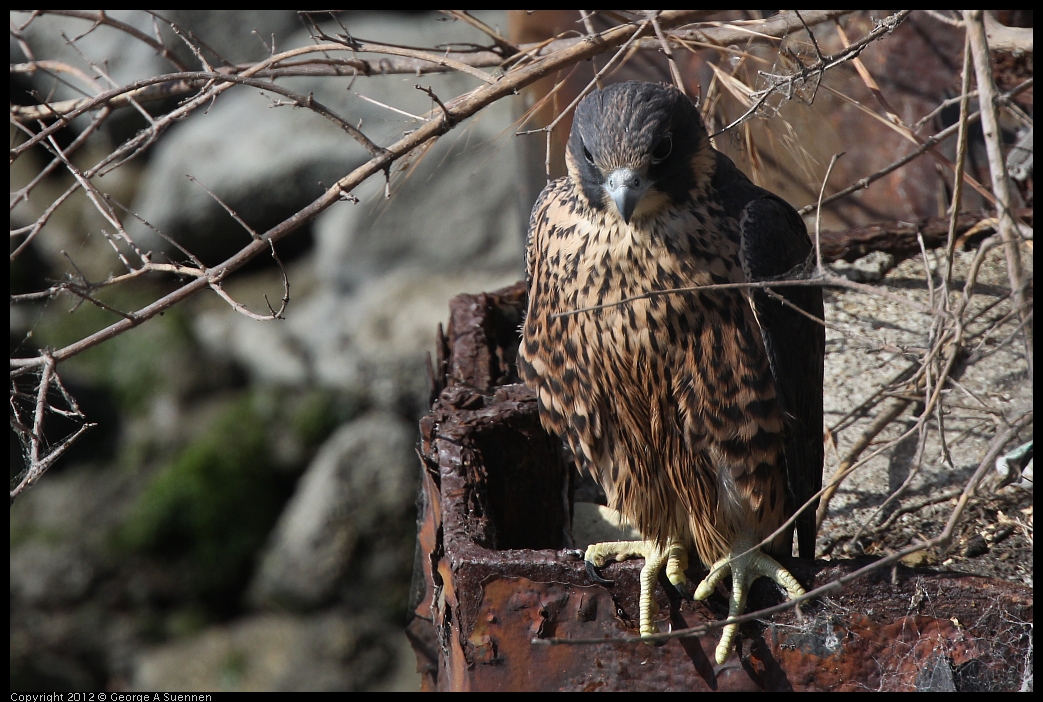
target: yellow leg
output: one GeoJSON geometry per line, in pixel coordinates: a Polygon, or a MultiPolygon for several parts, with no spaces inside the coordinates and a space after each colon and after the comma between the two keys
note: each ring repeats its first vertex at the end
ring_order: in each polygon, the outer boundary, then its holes
{"type": "Polygon", "coordinates": [[[631,541],[607,542],[592,544],[586,549],[585,558],[589,570],[591,566],[599,568],[611,560],[621,561],[634,557],[644,558],[645,562],[640,575],[640,609],[639,616],[641,637],[657,633],[653,620],[658,611],[654,595],[655,586],[659,571],[665,567],[666,574],[670,582],[676,586],[682,586],[687,581],[684,572],[688,566],[687,550],[678,542],[670,539],[664,547],[658,547],[654,541],[631,541]]]}
{"type": "MultiPolygon", "coordinates": [[[[769,577],[786,591],[791,600],[806,593],[793,575],[772,558],[758,549],[740,556],[758,542],[745,534],[737,537],[731,545],[732,551],[730,555],[719,560],[711,567],[710,572],[697,588],[694,596],[695,600],[703,600],[713,592],[719,582],[730,573],[732,577],[732,591],[729,608],[729,618],[739,616],[744,610],[749,587],[759,576],[769,577]]],[[[724,627],[720,642],[715,651],[715,657],[718,664],[723,664],[727,657],[738,628],[738,624],[730,624],[724,627]]]]}

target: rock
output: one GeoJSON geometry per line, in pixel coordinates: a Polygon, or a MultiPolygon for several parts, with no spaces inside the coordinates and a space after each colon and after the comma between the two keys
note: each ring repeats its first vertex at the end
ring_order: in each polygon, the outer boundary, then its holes
{"type": "Polygon", "coordinates": [[[196,336],[209,353],[241,363],[255,380],[265,383],[300,385],[312,383],[357,394],[378,408],[418,415],[427,395],[424,354],[434,348],[436,326],[446,321],[449,298],[461,292],[494,289],[517,280],[521,270],[441,273],[415,267],[400,269],[372,279],[351,292],[339,292],[331,285],[321,285],[314,294],[292,303],[285,322],[257,322],[226,309],[201,314],[193,324],[196,336]]]}
{"type": "MultiPolygon", "coordinates": [[[[133,210],[208,263],[219,263],[250,241],[247,234],[204,189],[184,177],[190,173],[260,232],[268,229],[319,197],[326,188],[370,158],[370,154],[337,124],[311,110],[288,106],[286,97],[237,86],[223,93],[205,113],[197,112],[176,127],[155,147],[152,160],[133,210]]],[[[388,204],[382,201],[383,183],[377,176],[367,193],[377,192],[376,207],[367,215],[370,222],[384,215],[390,204],[397,236],[371,239],[372,254],[397,256],[401,246],[414,247],[416,234],[432,227],[437,235],[416,238],[447,259],[477,237],[480,248],[496,251],[495,241],[519,233],[525,217],[506,230],[481,226],[490,215],[498,223],[518,210],[512,159],[496,158],[481,143],[510,131],[512,116],[505,102],[439,140],[426,155],[397,164],[395,171],[419,169],[407,178],[396,175],[392,184],[397,196],[388,204]],[[469,185],[450,175],[463,169],[473,177],[469,185]],[[489,191],[508,192],[509,208],[489,191]],[[464,246],[444,240],[443,233],[454,235],[464,246]],[[401,209],[400,201],[413,204],[401,209]],[[492,247],[482,237],[494,239],[492,247]]],[[[418,82],[446,100],[477,86],[477,79],[455,73],[422,76],[330,77],[285,77],[278,84],[303,95],[309,95],[363,131],[375,144],[388,145],[416,126],[417,121],[358,95],[418,116],[430,110],[433,104],[429,96],[416,88],[418,82]]],[[[383,13],[355,15],[341,20],[354,35],[406,46],[483,41],[485,35],[462,22],[441,22],[435,13],[392,16],[383,13]]],[[[148,248],[183,257],[147,227],[135,221],[127,229],[148,248]]],[[[289,36],[276,37],[280,51],[313,43],[308,31],[300,30],[289,36]]],[[[285,239],[278,248],[305,249],[308,228],[285,239]]],[[[339,230],[339,236],[365,240],[368,224],[358,232],[339,230]]],[[[363,257],[356,264],[367,276],[375,272],[363,257]]],[[[332,23],[326,31],[342,34],[342,28],[332,23]]],[[[501,13],[484,17],[494,23],[501,13]]]]}
{"type": "Polygon", "coordinates": [[[270,328],[272,324],[259,322],[237,314],[222,311],[202,313],[193,321],[193,330],[200,343],[214,356],[224,359],[233,359],[247,368],[257,380],[265,383],[298,386],[307,384],[309,371],[307,359],[302,356],[299,349],[294,348],[288,336],[270,328]]]}
{"type": "Polygon", "coordinates": [[[850,263],[841,259],[830,264],[837,274],[855,282],[876,282],[882,280],[887,273],[894,268],[896,264],[895,257],[888,253],[880,251],[874,251],[850,263]]]}
{"type": "Polygon", "coordinates": [[[1030,441],[997,458],[995,462],[995,466],[998,478],[998,487],[1010,484],[1015,487],[1033,491],[1033,442],[1030,441]]]}
{"type": "Polygon", "coordinates": [[[12,553],[10,560],[10,589],[12,602],[19,602],[21,606],[49,606],[70,604],[81,600],[87,594],[95,576],[95,569],[86,554],[80,549],[68,544],[50,544],[37,541],[25,545],[12,553]]]}
{"type": "Polygon", "coordinates": [[[511,126],[511,116],[506,103],[496,103],[477,122],[463,126],[440,138],[429,150],[392,179],[391,198],[383,199],[384,182],[373,178],[355,191],[362,201],[358,204],[338,203],[325,212],[316,220],[317,273],[343,291],[378,276],[404,267],[451,273],[480,270],[518,270],[524,256],[523,245],[528,212],[522,210],[518,196],[518,164],[514,144],[500,135],[511,126]]]}
{"type": "MultiPolygon", "coordinates": [[[[395,166],[388,199],[384,199],[384,180],[374,177],[355,190],[360,203],[337,203],[315,219],[314,285],[298,285],[301,275],[290,274],[291,300],[284,323],[259,324],[225,308],[201,315],[194,330],[209,352],[237,361],[261,382],[297,385],[312,383],[358,393],[378,408],[418,415],[425,400],[424,354],[433,348],[436,325],[445,320],[449,298],[458,293],[494,289],[522,277],[524,229],[528,213],[520,206],[511,106],[505,101],[437,140],[424,153],[395,166]]],[[[136,206],[146,219],[190,246],[225,247],[207,254],[221,259],[246,243],[242,230],[197,186],[182,175],[190,171],[259,230],[279,221],[269,215],[285,203],[284,217],[320,195],[319,180],[328,185],[367,159],[369,155],[338,127],[307,110],[279,107],[257,119],[258,97],[254,91],[223,95],[204,119],[190,119],[160,145],[136,206]],[[243,210],[236,202],[252,203],[243,210]]],[[[475,86],[475,78],[458,75],[393,76],[359,78],[345,91],[350,79],[289,78],[279,83],[315,97],[356,124],[360,118],[368,135],[380,144],[390,143],[416,122],[356,96],[362,95],[417,115],[431,109],[431,98],[414,87],[418,82],[441,96],[455,96],[475,86]]],[[[365,15],[344,20],[353,34],[406,45],[474,40],[473,29],[457,22],[439,22],[431,15],[371,18],[365,15]]],[[[286,42],[285,47],[304,44],[301,34],[286,42]]],[[[494,26],[499,15],[483,17],[494,26]]],[[[292,234],[285,242],[308,235],[292,234]]]]}
{"type": "MultiPolygon", "coordinates": [[[[93,26],[90,20],[44,14],[36,18],[22,31],[37,60],[44,58],[61,61],[93,74],[85,59],[103,68],[115,83],[123,84],[179,70],[173,63],[160,55],[154,48],[118,29],[104,25],[93,26]],[[75,48],[68,43],[74,38],[75,48]]],[[[273,34],[282,39],[301,28],[295,11],[245,10],[166,10],[158,14],[176,23],[185,33],[190,32],[221,52],[223,59],[233,63],[261,60],[270,53],[258,36],[270,44],[273,34]]],[[[147,13],[136,10],[107,10],[107,16],[155,38],[157,27],[163,43],[192,70],[200,64],[187,45],[163,22],[157,22],[147,13]]],[[[53,100],[79,99],[85,96],[81,89],[92,91],[79,80],[57,81],[50,72],[38,71],[28,83],[53,100]]],[[[116,131],[120,139],[129,137],[144,124],[135,110],[118,110],[105,126],[108,131],[116,131]]],[[[22,62],[30,59],[12,39],[11,62],[22,62]]],[[[81,128],[89,124],[91,116],[85,115],[74,120],[74,126],[81,128]]],[[[11,20],[21,24],[29,19],[29,15],[18,13],[11,20]]],[[[97,90],[110,89],[109,84],[99,78],[97,90]]]]}
{"type": "Polygon", "coordinates": [[[923,666],[917,676],[915,686],[918,692],[956,692],[955,682],[950,662],[946,656],[937,655],[923,666]]]}
{"type": "Polygon", "coordinates": [[[394,665],[394,645],[383,640],[375,627],[367,620],[338,612],[332,612],[303,618],[285,614],[264,614],[243,618],[230,625],[211,628],[196,636],[146,650],[137,657],[131,683],[132,689],[146,691],[345,691],[365,689],[394,665]]]}
{"type": "MultiPolygon", "coordinates": [[[[413,524],[408,517],[414,498],[417,460],[413,451],[414,433],[408,424],[391,414],[373,413],[342,427],[326,442],[299,483],[296,492],[280,518],[250,590],[253,602],[262,605],[275,603],[283,607],[308,610],[328,603],[337,596],[345,580],[368,581],[367,571],[394,571],[397,552],[356,554],[359,541],[383,542],[381,531],[399,532],[399,523],[413,524]]],[[[407,571],[412,558],[411,541],[406,546],[407,571]]]]}
{"type": "Polygon", "coordinates": [[[110,570],[113,564],[109,537],[113,528],[125,517],[133,491],[134,479],[119,471],[97,470],[81,464],[74,469],[50,474],[11,507],[10,587],[12,602],[25,609],[62,606],[81,601],[89,595],[93,584],[110,570]]]}

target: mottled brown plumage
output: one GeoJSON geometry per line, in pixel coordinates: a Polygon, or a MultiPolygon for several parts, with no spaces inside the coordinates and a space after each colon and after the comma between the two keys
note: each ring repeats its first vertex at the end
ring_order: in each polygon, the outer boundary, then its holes
{"type": "MultiPolygon", "coordinates": [[[[823,328],[762,290],[738,289],[659,295],[599,308],[653,291],[767,279],[788,273],[806,261],[811,246],[803,222],[786,202],[751,183],[727,158],[711,148],[697,109],[674,87],[631,81],[594,92],[578,105],[566,155],[568,176],[548,184],[533,208],[527,250],[529,300],[518,364],[525,382],[537,392],[542,424],[566,439],[582,469],[589,470],[606,491],[608,502],[660,550],[673,543],[696,551],[705,565],[720,564],[773,532],[821,486],[823,328]],[[561,316],[590,306],[598,309],[561,316]]],[[[820,290],[789,287],[775,291],[817,318],[823,317],[820,290]]],[[[813,556],[814,507],[797,519],[801,556],[813,556]]],[[[787,530],[765,549],[789,557],[793,534],[787,530]]]]}

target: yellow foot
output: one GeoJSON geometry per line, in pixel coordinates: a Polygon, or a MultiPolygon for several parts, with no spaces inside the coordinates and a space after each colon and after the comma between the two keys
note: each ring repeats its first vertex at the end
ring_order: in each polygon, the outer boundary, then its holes
{"type": "Polygon", "coordinates": [[[598,543],[589,545],[585,554],[588,570],[593,578],[601,582],[609,582],[599,577],[594,569],[601,567],[610,560],[621,561],[634,557],[641,557],[646,560],[640,575],[640,635],[646,636],[658,633],[652,620],[659,610],[654,597],[654,590],[659,571],[665,567],[668,580],[676,586],[683,586],[687,580],[684,574],[688,564],[687,551],[679,542],[670,539],[664,547],[658,547],[654,541],[627,541],[598,543]]]}
{"type": "MultiPolygon", "coordinates": [[[[791,599],[804,595],[805,591],[793,575],[772,558],[758,549],[741,556],[758,542],[747,536],[738,536],[731,545],[732,553],[716,562],[705,579],[699,585],[693,597],[697,600],[703,600],[713,592],[719,582],[730,573],[732,577],[732,592],[729,609],[729,618],[739,616],[744,610],[749,587],[759,576],[769,577],[785,590],[791,599]]],[[[730,624],[724,627],[721,639],[715,651],[715,657],[718,664],[723,664],[727,658],[731,645],[738,630],[738,624],[730,624]]]]}

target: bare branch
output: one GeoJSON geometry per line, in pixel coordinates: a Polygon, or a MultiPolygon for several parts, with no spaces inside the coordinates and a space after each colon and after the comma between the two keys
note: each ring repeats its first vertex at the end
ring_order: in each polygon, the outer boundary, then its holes
{"type": "Polygon", "coordinates": [[[952,202],[950,207],[951,219],[947,238],[946,257],[948,263],[945,278],[946,291],[951,284],[952,274],[952,259],[956,243],[956,232],[958,216],[962,200],[963,172],[966,160],[967,142],[967,132],[970,92],[970,74],[971,66],[970,43],[968,38],[965,42],[962,72],[962,85],[960,103],[960,115],[958,123],[958,130],[956,166],[954,177],[952,202]]]}
{"type": "MultiPolygon", "coordinates": [[[[153,48],[160,55],[180,70],[188,70],[188,67],[183,64],[177,56],[170,51],[160,42],[143,33],[131,26],[113,19],[103,12],[90,12],[74,10],[49,10],[45,13],[88,20],[98,25],[104,25],[112,27],[129,35],[153,48]]],[[[34,10],[34,15],[38,12],[34,10]]]]}
{"type": "MultiPolygon", "coordinates": [[[[370,176],[386,170],[393,162],[445,131],[443,120],[429,120],[428,122],[384,150],[340,180],[313,203],[263,234],[224,262],[209,269],[201,276],[136,312],[133,320],[123,320],[52,353],[56,361],[65,360],[123,332],[160,313],[231,273],[268,248],[268,241],[276,242],[312,219],[370,176]]],[[[648,24],[612,27],[600,34],[598,43],[581,43],[513,70],[497,83],[483,86],[446,103],[446,109],[454,125],[492,103],[547,75],[609,49],[625,44],[648,24]]],[[[666,30],[688,20],[693,13],[685,11],[669,11],[660,15],[659,21],[666,30]]],[[[203,103],[235,83],[227,82],[212,87],[178,109],[185,110],[203,103]]],[[[16,368],[43,365],[42,357],[28,359],[11,359],[11,367],[16,368]]],[[[277,56],[257,64],[252,70],[257,73],[277,61],[277,56]]],[[[278,55],[283,56],[314,51],[314,46],[278,55]]],[[[37,138],[57,125],[53,125],[37,134],[37,138]]]]}
{"type": "MultiPolygon", "coordinates": [[[[347,50],[343,43],[319,45],[277,54],[261,63],[218,68],[215,72],[222,75],[255,76],[259,78],[287,76],[343,76],[345,67],[358,75],[369,76],[450,72],[456,70],[454,64],[465,64],[473,68],[500,67],[505,58],[497,52],[448,52],[434,63],[429,59],[414,58],[382,60],[377,64],[357,58],[309,58],[302,61],[291,60],[299,56],[311,53],[325,53],[347,50]]],[[[142,102],[191,93],[201,87],[200,83],[183,79],[179,73],[173,73],[133,83],[122,90],[88,99],[66,100],[46,106],[11,106],[11,119],[22,122],[53,118],[57,115],[70,118],[104,105],[118,107],[130,104],[132,99],[142,102]],[[129,90],[140,90],[131,95],[129,90]]],[[[785,36],[801,26],[796,17],[779,15],[765,20],[668,32],[672,38],[721,48],[756,37],[775,39],[785,36]]],[[[549,56],[573,47],[584,39],[568,38],[522,46],[512,60],[522,56],[531,61],[549,56]]],[[[811,26],[851,13],[854,9],[804,12],[803,20],[811,26]]],[[[659,48],[658,40],[640,39],[633,44],[637,48],[659,48]]],[[[684,21],[693,21],[712,12],[690,11],[684,21]]],[[[184,74],[193,75],[185,66],[180,66],[184,74]]],[[[604,51],[614,47],[604,46],[604,51]]]]}
{"type": "Polygon", "coordinates": [[[12,426],[18,434],[26,451],[27,466],[18,483],[9,493],[12,504],[17,496],[37,482],[56,460],[88,429],[96,425],[86,423],[59,444],[51,448],[45,455],[41,455],[45,445],[43,426],[46,413],[50,408],[47,397],[52,385],[56,386],[63,397],[68,403],[71,411],[61,413],[82,419],[82,413],[58,379],[55,370],[56,360],[45,352],[42,357],[45,361],[42,365],[34,404],[32,428],[24,427],[15,404],[20,394],[16,390],[13,375],[11,396],[12,426]]]}
{"type": "Polygon", "coordinates": [[[823,263],[821,244],[821,208],[824,191],[830,175],[836,163],[843,153],[833,155],[822,182],[819,194],[816,212],[815,231],[816,275],[820,276],[825,275],[825,269],[823,263]]]}
{"type": "Polygon", "coordinates": [[[839,287],[877,295],[893,301],[929,316],[935,312],[931,308],[885,290],[876,289],[871,286],[832,275],[816,276],[808,278],[786,278],[746,282],[702,285],[664,290],[657,290],[627,297],[617,301],[555,313],[550,318],[566,317],[626,305],[635,301],[670,295],[709,292],[717,290],[766,288],[797,286],[802,287],[839,287]]]}
{"type": "Polygon", "coordinates": [[[450,10],[445,12],[450,16],[465,22],[485,33],[494,41],[504,58],[508,58],[520,52],[520,48],[512,43],[492,28],[485,23],[469,14],[467,11],[450,10]]]}
{"type": "Polygon", "coordinates": [[[414,87],[424,93],[425,93],[435,102],[442,112],[443,118],[443,126],[447,130],[453,126],[453,117],[442,101],[433,91],[430,87],[426,88],[418,84],[414,87]]]}
{"type": "MultiPolygon", "coordinates": [[[[931,149],[949,137],[958,133],[959,124],[955,124],[924,140],[920,147],[876,172],[857,181],[852,185],[824,199],[822,204],[828,204],[852,193],[865,188],[873,182],[900,168],[931,149]]],[[[1032,81],[1028,80],[997,99],[1001,101],[1026,89],[1032,85],[1032,81]]],[[[981,112],[974,112],[967,118],[969,123],[977,122],[981,117],[981,112]]],[[[809,205],[797,211],[802,215],[811,212],[814,208],[809,205]]]]}
{"type": "MultiPolygon", "coordinates": [[[[803,67],[798,73],[789,75],[760,74],[769,81],[768,87],[750,96],[756,98],[750,108],[738,118],[712,135],[714,137],[730,130],[748,119],[765,105],[768,99],[778,91],[792,91],[796,83],[806,83],[810,77],[818,76],[835,67],[857,56],[872,42],[889,33],[908,16],[911,10],[902,10],[879,22],[877,27],[861,39],[837,53],[820,60],[810,66],[803,67]]],[[[801,26],[807,26],[808,22],[798,15],[801,26]]]]}
{"type": "Polygon", "coordinates": [[[656,18],[652,18],[652,24],[656,34],[661,44],[662,50],[667,59],[672,79],[676,87],[683,93],[687,94],[685,86],[675,59],[666,36],[659,24],[656,18]]]}
{"type": "Polygon", "coordinates": [[[1010,213],[1011,199],[1006,163],[999,140],[999,130],[995,104],[996,89],[985,34],[983,10],[968,10],[963,13],[974,64],[981,104],[982,124],[992,181],[1000,223],[1000,234],[1004,243],[1004,251],[1015,304],[1020,314],[1025,330],[1025,361],[1027,365],[1029,379],[1033,378],[1032,341],[1031,323],[1028,318],[1029,307],[1025,299],[1025,282],[1016,234],[1017,226],[1010,213]]]}

